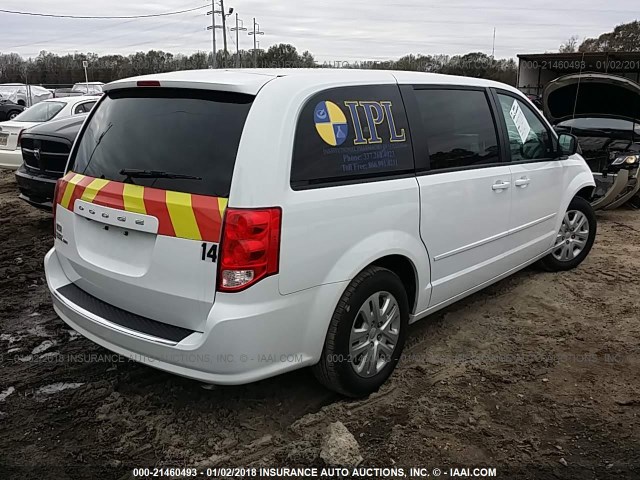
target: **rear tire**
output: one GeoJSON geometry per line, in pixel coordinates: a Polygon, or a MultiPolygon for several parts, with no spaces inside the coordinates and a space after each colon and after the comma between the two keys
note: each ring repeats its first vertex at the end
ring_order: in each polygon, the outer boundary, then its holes
{"type": "Polygon", "coordinates": [[[312,367],[314,374],[319,381],[328,388],[349,397],[365,396],[375,391],[384,383],[394,370],[400,358],[404,345],[408,326],[409,312],[407,294],[399,277],[391,271],[377,266],[369,266],[353,279],[341,297],[332,317],[319,363],[312,367]]]}
{"type": "Polygon", "coordinates": [[[554,272],[569,270],[575,268],[582,263],[589,253],[593,245],[597,230],[597,221],[594,210],[589,202],[581,197],[574,197],[569,205],[556,239],[554,250],[539,262],[540,266],[546,270],[554,272]]]}
{"type": "Polygon", "coordinates": [[[8,120],[12,120],[22,112],[15,110],[13,110],[8,112],[7,117],[8,120]]]}

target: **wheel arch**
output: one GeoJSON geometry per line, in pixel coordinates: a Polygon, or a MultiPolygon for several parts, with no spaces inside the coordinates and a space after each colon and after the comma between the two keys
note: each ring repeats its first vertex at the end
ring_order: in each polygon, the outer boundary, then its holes
{"type": "Polygon", "coordinates": [[[418,285],[418,276],[415,264],[406,256],[398,254],[392,254],[380,258],[365,267],[365,269],[371,266],[377,266],[391,271],[399,277],[405,289],[409,303],[410,313],[415,313],[417,303],[418,285]]]}
{"type": "Polygon", "coordinates": [[[575,197],[577,196],[583,198],[588,201],[591,202],[594,191],[596,186],[592,186],[588,185],[590,186],[585,186],[580,189],[574,196],[575,197]]]}
{"type": "Polygon", "coordinates": [[[595,187],[595,183],[592,172],[586,169],[574,177],[565,190],[557,217],[556,222],[556,227],[555,231],[559,230],[565,213],[574,197],[579,196],[590,202],[590,197],[586,197],[585,195],[590,195],[595,187]]]}

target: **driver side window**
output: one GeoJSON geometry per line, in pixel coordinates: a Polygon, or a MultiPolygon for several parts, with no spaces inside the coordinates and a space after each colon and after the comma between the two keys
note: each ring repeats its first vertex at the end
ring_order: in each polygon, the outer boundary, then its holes
{"type": "Polygon", "coordinates": [[[512,162],[556,158],[554,145],[555,139],[547,128],[532,111],[529,106],[513,97],[506,95],[498,94],[499,101],[506,124],[508,133],[512,162]]]}

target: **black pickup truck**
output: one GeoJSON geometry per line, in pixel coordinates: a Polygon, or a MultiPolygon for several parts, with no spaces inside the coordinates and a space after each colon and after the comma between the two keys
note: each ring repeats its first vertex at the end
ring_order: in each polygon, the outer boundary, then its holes
{"type": "Polygon", "coordinates": [[[76,115],[71,117],[50,121],[31,128],[22,134],[21,141],[23,164],[15,174],[20,193],[19,197],[37,208],[51,211],[56,181],[63,176],[67,161],[74,141],[78,134],[87,115],[76,115]]]}

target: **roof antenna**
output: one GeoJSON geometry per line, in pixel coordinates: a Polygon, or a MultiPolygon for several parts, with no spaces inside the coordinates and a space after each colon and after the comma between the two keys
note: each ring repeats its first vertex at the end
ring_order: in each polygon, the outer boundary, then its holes
{"type": "MultiPolygon", "coordinates": [[[[585,64],[584,59],[585,61],[585,53],[583,50],[582,59],[580,64],[580,68],[578,81],[575,100],[574,105],[572,117],[573,120],[575,120],[576,113],[577,109],[578,98],[579,94],[582,75],[583,67],[585,64]]],[[[572,122],[572,125],[570,129],[570,134],[573,134],[573,126],[574,122],[572,122]]]]}

